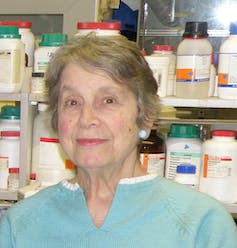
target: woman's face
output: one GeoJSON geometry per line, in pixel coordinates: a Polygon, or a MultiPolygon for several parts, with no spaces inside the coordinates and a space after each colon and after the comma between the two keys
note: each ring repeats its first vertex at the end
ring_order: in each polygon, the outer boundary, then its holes
{"type": "Polygon", "coordinates": [[[58,110],[58,131],[61,144],[64,150],[69,157],[77,166],[89,169],[107,168],[125,166],[135,160],[137,156],[138,132],[138,128],[136,122],[138,111],[135,96],[126,87],[115,82],[104,73],[95,70],[90,72],[75,64],[70,64],[64,70],[61,76],[61,80],[58,110]]]}

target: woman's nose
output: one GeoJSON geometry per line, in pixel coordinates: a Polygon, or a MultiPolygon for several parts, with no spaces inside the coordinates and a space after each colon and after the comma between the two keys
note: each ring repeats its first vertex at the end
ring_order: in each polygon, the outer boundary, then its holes
{"type": "Polygon", "coordinates": [[[95,107],[91,106],[93,105],[85,104],[82,109],[79,120],[81,127],[85,127],[87,128],[89,127],[98,125],[99,121],[98,116],[98,112],[95,107]]]}

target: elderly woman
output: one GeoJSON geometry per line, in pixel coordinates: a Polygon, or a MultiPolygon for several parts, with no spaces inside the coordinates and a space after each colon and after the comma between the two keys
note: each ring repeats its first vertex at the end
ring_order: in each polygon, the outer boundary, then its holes
{"type": "Polygon", "coordinates": [[[0,225],[0,248],[15,248],[72,248],[76,247],[111,248],[116,247],[127,248],[162,247],[166,248],[173,247],[232,248],[237,247],[237,233],[235,225],[231,217],[219,203],[205,195],[183,186],[153,174],[147,175],[141,165],[139,158],[139,146],[142,140],[148,136],[152,127],[158,111],[157,85],[150,69],[134,43],[123,37],[98,37],[92,34],[76,38],[57,51],[49,66],[46,80],[49,88],[49,98],[53,113],[53,126],[57,130],[62,147],[77,169],[77,175],[72,180],[66,180],[45,189],[33,196],[14,205],[3,218],[0,225]]]}

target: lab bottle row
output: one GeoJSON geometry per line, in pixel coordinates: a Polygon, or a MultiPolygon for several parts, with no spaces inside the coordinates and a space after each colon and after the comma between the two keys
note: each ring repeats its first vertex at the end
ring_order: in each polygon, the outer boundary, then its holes
{"type": "Polygon", "coordinates": [[[209,138],[204,141],[200,138],[200,129],[198,125],[186,124],[171,124],[167,137],[165,138],[160,135],[155,129],[148,139],[142,142],[140,153],[141,162],[148,173],[155,173],[162,177],[184,184],[194,189],[210,195],[220,201],[227,203],[237,203],[237,148],[236,131],[232,130],[215,129],[211,131],[211,138],[209,138]]]}
{"type": "Polygon", "coordinates": [[[218,51],[214,51],[211,43],[208,38],[208,22],[187,22],[185,28],[182,41],[178,44],[176,53],[171,45],[154,45],[152,54],[145,57],[153,72],[159,87],[157,94],[161,97],[171,96],[175,96],[179,98],[196,99],[203,99],[214,96],[223,99],[237,99],[237,59],[237,22],[230,22],[229,35],[222,43],[218,51]]]}
{"type": "MultiPolygon", "coordinates": [[[[66,43],[68,39],[68,35],[63,33],[43,33],[38,40],[32,32],[31,30],[32,26],[32,22],[15,20],[4,20],[0,22],[0,52],[1,50],[0,58],[2,67],[0,73],[0,93],[17,93],[23,91],[34,93],[47,94],[47,89],[45,85],[44,75],[47,69],[48,64],[55,51],[61,46],[66,43]]],[[[120,22],[77,22],[77,31],[75,35],[84,35],[92,31],[93,31],[98,35],[102,35],[111,36],[120,34],[120,22]]]]}

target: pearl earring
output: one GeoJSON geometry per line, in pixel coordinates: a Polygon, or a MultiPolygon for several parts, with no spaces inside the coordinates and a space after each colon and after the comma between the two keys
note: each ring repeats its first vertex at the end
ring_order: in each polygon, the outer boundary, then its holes
{"type": "Polygon", "coordinates": [[[139,138],[145,140],[147,137],[148,139],[148,134],[146,130],[142,129],[143,130],[140,130],[138,134],[139,138]]]}

